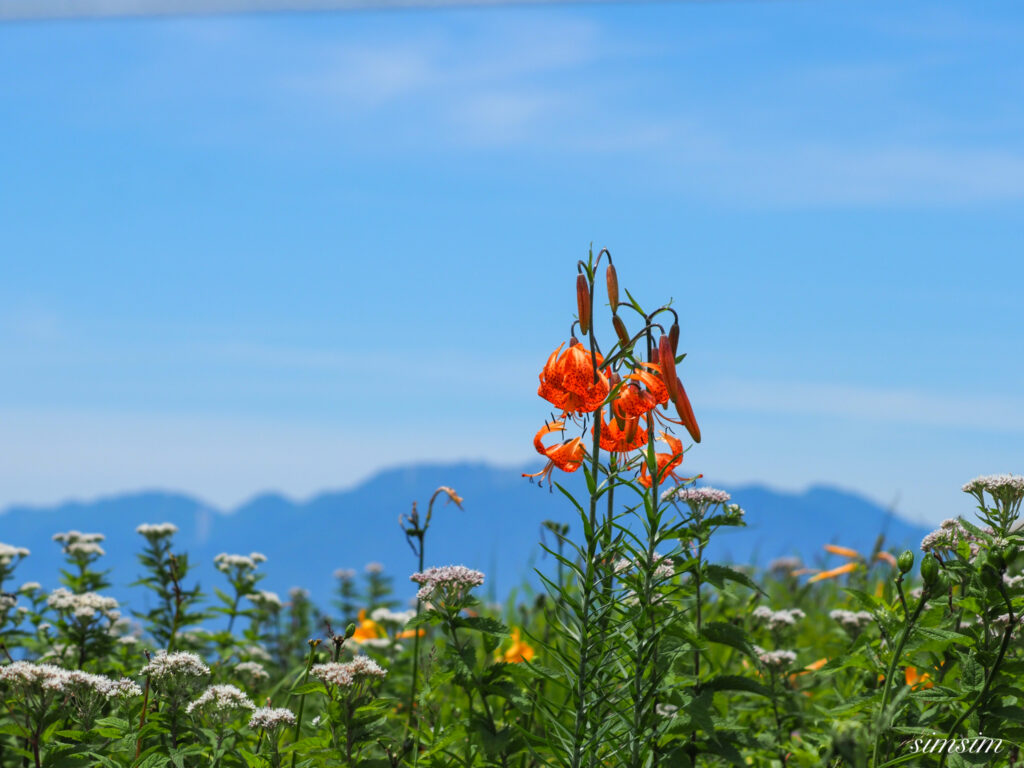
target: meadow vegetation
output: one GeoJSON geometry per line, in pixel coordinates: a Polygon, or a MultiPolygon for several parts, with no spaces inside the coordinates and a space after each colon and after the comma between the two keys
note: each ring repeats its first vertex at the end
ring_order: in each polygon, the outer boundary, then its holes
{"type": "Polygon", "coordinates": [[[544,464],[529,480],[565,498],[565,519],[545,523],[540,590],[523,588],[499,605],[481,602],[486,575],[461,565],[431,562],[431,517],[463,499],[447,486],[401,517],[396,533],[410,543],[411,602],[397,600],[393,577],[376,565],[338,572],[335,602],[319,607],[300,586],[284,597],[259,588],[268,566],[261,553],[221,554],[214,560],[222,581],[202,590],[170,523],[142,524],[134,606],[110,598],[102,535],[71,531],[53,536],[67,563],[51,584],[18,583],[17,566],[30,553],[13,542],[0,544],[0,768],[79,766],[306,768],[334,766],[453,768],[777,766],[1017,765],[1024,732],[1024,663],[1019,628],[1024,599],[1019,518],[1024,478],[1007,474],[978,478],[965,484],[964,516],[944,522],[916,551],[890,551],[881,537],[870,553],[826,544],[833,567],[809,569],[795,557],[780,558],[764,569],[709,560],[708,544],[721,528],[743,526],[747,514],[723,492],[680,474],[684,456],[702,435],[681,378],[680,317],[670,303],[648,310],[620,286],[610,255],[604,251],[577,264],[576,305],[568,342],[555,349],[542,367],[538,392],[551,412],[533,439],[544,464]],[[575,496],[558,481],[563,473],[582,472],[587,493],[575,496]]]}

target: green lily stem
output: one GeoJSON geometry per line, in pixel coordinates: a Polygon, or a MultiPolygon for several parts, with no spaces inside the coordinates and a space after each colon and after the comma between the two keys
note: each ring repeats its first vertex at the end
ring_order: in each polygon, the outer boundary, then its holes
{"type": "Polygon", "coordinates": [[[929,591],[926,587],[926,591],[919,600],[914,612],[908,620],[904,630],[900,637],[888,667],[883,690],[883,696],[880,713],[883,722],[880,726],[874,743],[872,765],[879,765],[879,750],[887,729],[887,708],[893,683],[894,674],[907,640],[927,601],[929,591]]]}

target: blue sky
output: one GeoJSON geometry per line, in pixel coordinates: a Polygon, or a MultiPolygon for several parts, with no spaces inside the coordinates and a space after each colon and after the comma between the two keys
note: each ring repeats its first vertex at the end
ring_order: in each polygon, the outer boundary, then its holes
{"type": "Polygon", "coordinates": [[[0,503],[47,502],[147,487],[176,488],[228,506],[268,488],[300,496],[353,483],[378,468],[416,460],[482,459],[515,465],[533,459],[531,436],[548,412],[535,393],[538,367],[563,338],[574,310],[574,264],[591,242],[612,249],[624,284],[650,304],[671,296],[683,313],[684,378],[706,438],[686,459],[712,482],[762,481],[786,489],[822,481],[861,491],[915,519],[935,521],[970,509],[958,486],[973,475],[1023,469],[1024,431],[1021,214],[1024,192],[1024,10],[1016,3],[779,2],[626,5],[7,24],[0,31],[0,503]]]}

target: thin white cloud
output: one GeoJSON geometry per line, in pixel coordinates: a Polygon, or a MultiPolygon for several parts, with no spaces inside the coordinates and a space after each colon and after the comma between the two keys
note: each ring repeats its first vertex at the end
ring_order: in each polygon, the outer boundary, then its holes
{"type": "Polygon", "coordinates": [[[824,416],[866,421],[1001,433],[1024,433],[1024,398],[1000,396],[958,395],[909,389],[891,389],[821,383],[738,380],[733,379],[706,383],[701,400],[705,407],[729,411],[824,416]]]}
{"type": "Polygon", "coordinates": [[[303,498],[324,490],[348,486],[384,467],[423,461],[487,460],[507,464],[522,462],[528,452],[521,446],[496,443],[489,433],[495,425],[445,423],[443,430],[432,424],[397,431],[392,425],[347,427],[343,424],[254,417],[239,418],[193,413],[176,415],[118,410],[52,409],[0,410],[0,510],[14,503],[49,504],[72,498],[90,498],[137,489],[166,489],[194,494],[226,510],[266,489],[303,498]]]}

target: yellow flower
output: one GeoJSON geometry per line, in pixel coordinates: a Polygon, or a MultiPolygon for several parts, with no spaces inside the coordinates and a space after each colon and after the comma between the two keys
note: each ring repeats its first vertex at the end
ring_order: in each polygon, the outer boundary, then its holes
{"type": "Polygon", "coordinates": [[[529,661],[534,657],[535,653],[534,649],[527,643],[521,639],[519,628],[513,628],[511,632],[512,644],[504,653],[501,658],[508,663],[519,663],[525,661],[529,661]]]}
{"type": "Polygon", "coordinates": [[[369,640],[378,640],[386,637],[386,633],[383,627],[378,623],[366,617],[366,609],[361,609],[358,615],[359,623],[351,639],[353,641],[359,644],[365,643],[369,640]]]}

